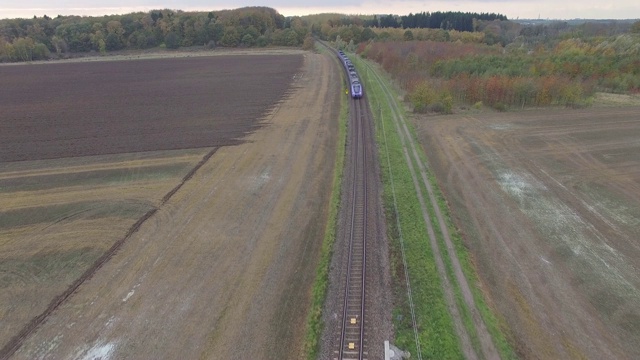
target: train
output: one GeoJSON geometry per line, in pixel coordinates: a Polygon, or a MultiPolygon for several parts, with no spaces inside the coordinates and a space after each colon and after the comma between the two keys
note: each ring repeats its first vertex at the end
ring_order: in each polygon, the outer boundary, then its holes
{"type": "Polygon", "coordinates": [[[349,88],[349,92],[350,96],[354,99],[358,99],[362,98],[364,90],[357,73],[354,65],[342,50],[338,50],[338,55],[348,75],[349,88]]]}

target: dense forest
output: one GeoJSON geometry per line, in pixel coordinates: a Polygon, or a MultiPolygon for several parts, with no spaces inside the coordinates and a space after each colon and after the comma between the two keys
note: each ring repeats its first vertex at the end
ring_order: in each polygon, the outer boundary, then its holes
{"type": "Polygon", "coordinates": [[[66,57],[75,53],[97,52],[102,53],[124,49],[144,49],[158,47],[173,49],[181,47],[202,46],[213,47],[217,46],[232,47],[244,46],[248,47],[273,45],[286,46],[298,46],[302,44],[308,30],[299,22],[286,18],[273,9],[264,7],[250,7],[241,9],[210,12],[186,12],[170,10],[156,10],[145,13],[135,13],[97,17],[61,16],[53,18],[47,16],[29,19],[10,19],[0,20],[0,61],[25,61],[40,60],[56,57],[66,57]]]}
{"type": "Polygon", "coordinates": [[[640,21],[622,26],[617,22],[596,25],[588,23],[572,26],[562,23],[529,26],[510,22],[479,23],[479,30],[474,33],[437,30],[383,30],[376,35],[378,39],[383,35],[392,41],[361,42],[356,51],[362,56],[377,62],[396,79],[407,92],[407,98],[418,112],[451,112],[453,102],[472,105],[485,104],[500,110],[513,107],[560,105],[578,107],[589,105],[595,92],[640,93],[640,21]]]}

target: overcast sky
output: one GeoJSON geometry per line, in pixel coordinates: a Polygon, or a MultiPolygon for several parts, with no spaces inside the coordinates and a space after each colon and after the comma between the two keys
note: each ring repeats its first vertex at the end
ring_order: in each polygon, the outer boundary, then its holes
{"type": "Polygon", "coordinates": [[[265,6],[272,7],[285,16],[335,12],[349,14],[389,14],[406,15],[410,13],[441,11],[486,12],[501,13],[511,19],[522,18],[565,19],[583,18],[594,19],[633,19],[640,18],[640,0],[461,0],[438,0],[432,1],[410,0],[241,0],[97,0],[0,0],[0,18],[34,17],[32,16],[82,15],[97,16],[109,14],[120,14],[138,11],[147,11],[155,9],[173,9],[206,11],[237,8],[247,6],[265,6]]]}

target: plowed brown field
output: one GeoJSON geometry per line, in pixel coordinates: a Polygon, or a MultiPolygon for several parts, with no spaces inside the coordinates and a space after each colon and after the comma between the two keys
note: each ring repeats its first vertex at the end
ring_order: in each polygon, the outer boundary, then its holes
{"type": "Polygon", "coordinates": [[[258,128],[262,115],[280,99],[289,86],[296,69],[300,66],[301,56],[276,56],[255,54],[251,56],[214,56],[189,58],[145,59],[134,61],[88,62],[43,64],[27,66],[0,66],[0,93],[0,162],[57,158],[109,154],[208,147],[238,144],[245,135],[258,128]]]}
{"type": "Polygon", "coordinates": [[[299,52],[283,54],[229,56],[0,67],[3,82],[10,81],[15,91],[0,93],[0,204],[0,345],[4,354],[14,353],[12,358],[297,358],[309,293],[325,222],[335,154],[339,84],[334,62],[321,55],[299,52]]]}
{"type": "Polygon", "coordinates": [[[640,359],[640,240],[640,107],[610,107],[579,110],[541,110],[506,113],[486,113],[424,118],[417,121],[420,138],[473,257],[490,301],[509,328],[519,356],[525,359],[640,359]]]}

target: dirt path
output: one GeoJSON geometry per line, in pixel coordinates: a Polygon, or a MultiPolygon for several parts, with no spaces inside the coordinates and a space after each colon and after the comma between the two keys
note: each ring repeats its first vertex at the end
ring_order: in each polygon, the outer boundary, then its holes
{"type": "Polygon", "coordinates": [[[638,245],[640,162],[637,139],[640,134],[640,119],[637,106],[578,110],[540,110],[499,114],[488,113],[426,118],[418,121],[421,142],[430,155],[430,161],[469,248],[492,305],[508,325],[519,357],[526,359],[553,358],[573,358],[615,359],[637,358],[640,353],[637,341],[639,335],[640,279],[637,272],[640,254],[638,245]]]}
{"type": "Polygon", "coordinates": [[[333,171],[337,125],[337,97],[339,85],[333,63],[323,55],[306,54],[304,65],[294,79],[295,92],[268,117],[268,125],[256,132],[242,145],[220,148],[208,162],[122,246],[118,253],[92,278],[82,285],[24,344],[14,357],[18,359],[49,358],[186,358],[297,359],[319,246],[322,238],[333,171]]]}

